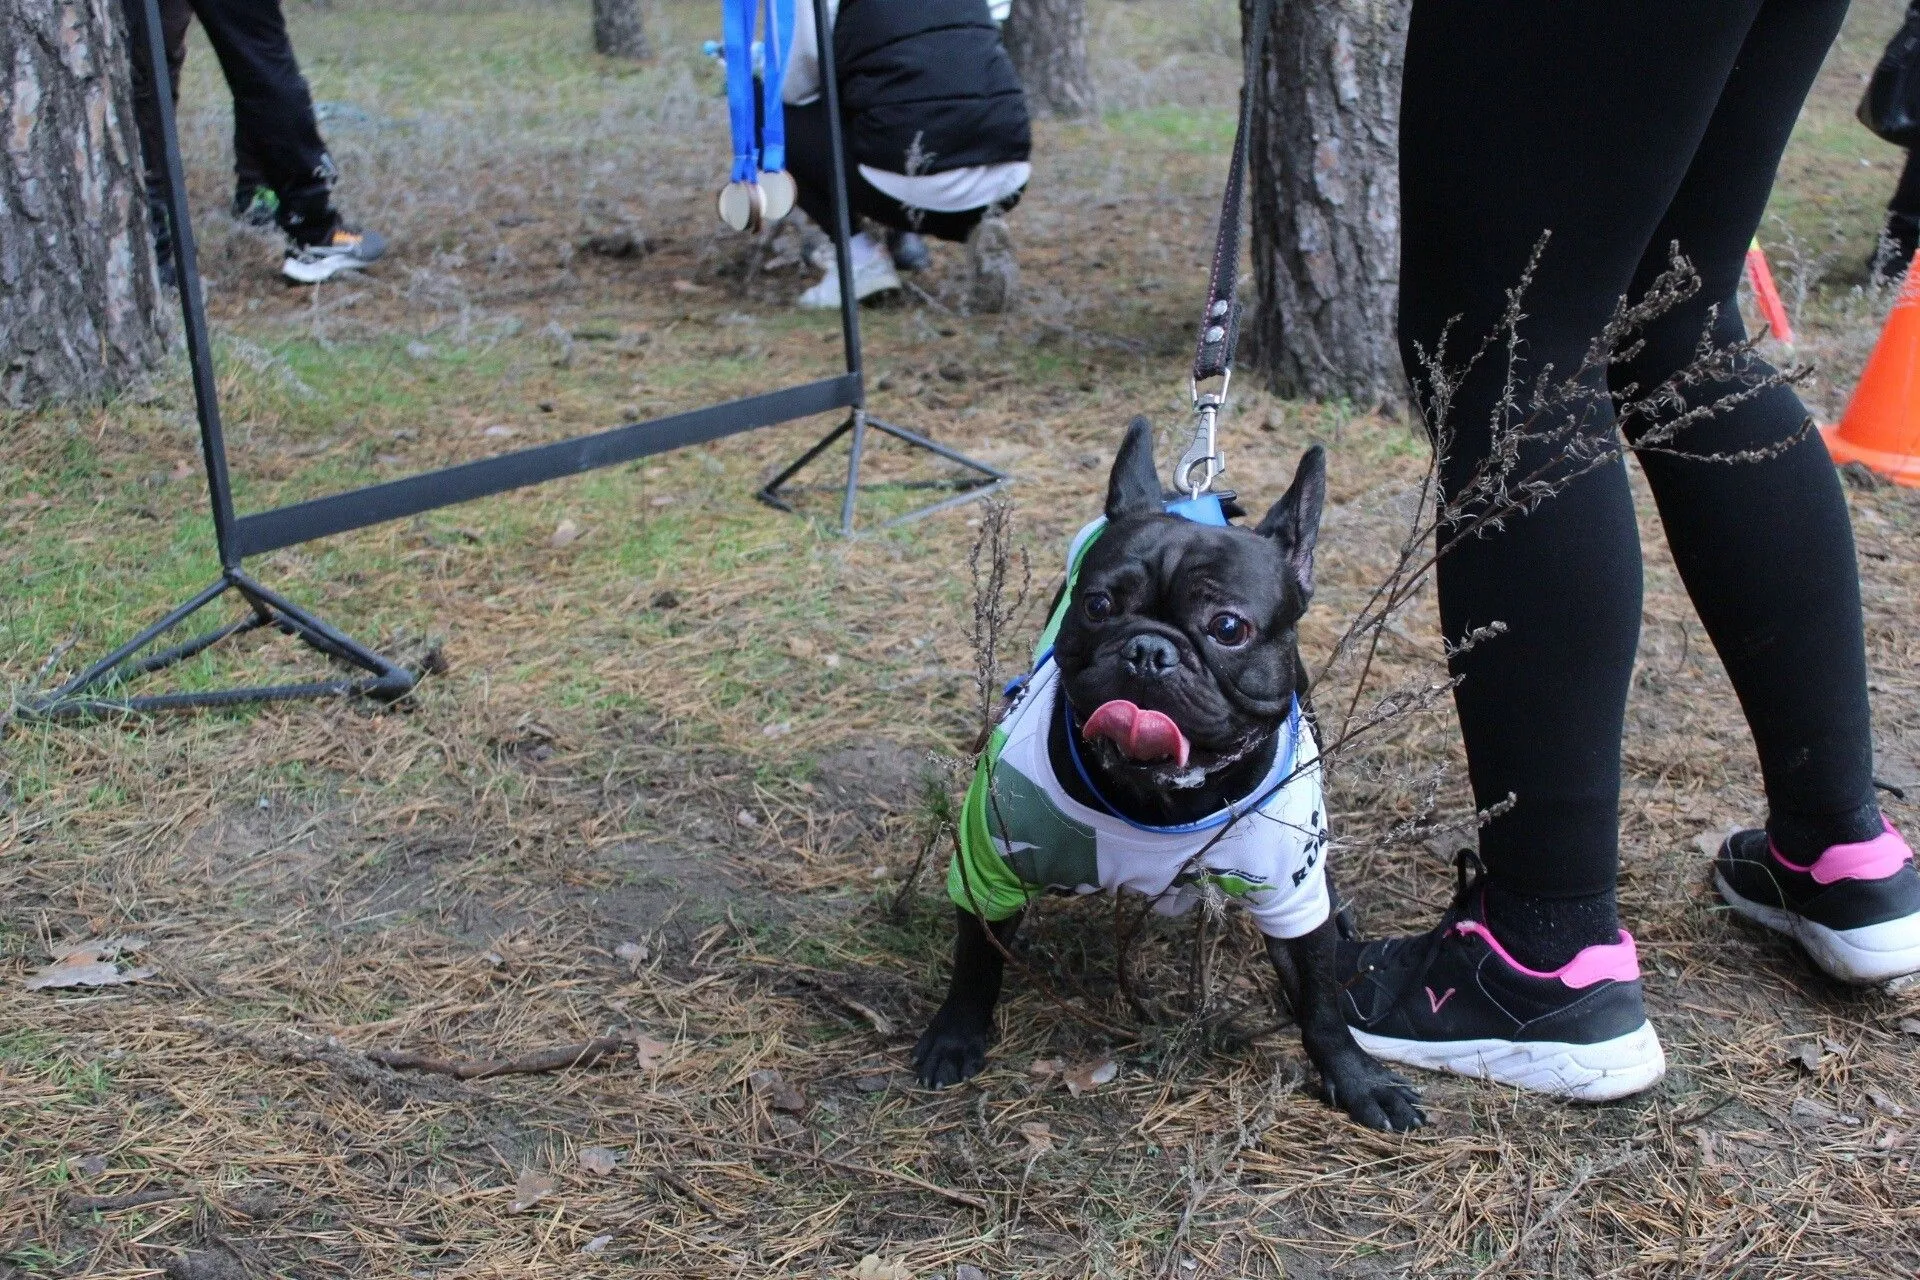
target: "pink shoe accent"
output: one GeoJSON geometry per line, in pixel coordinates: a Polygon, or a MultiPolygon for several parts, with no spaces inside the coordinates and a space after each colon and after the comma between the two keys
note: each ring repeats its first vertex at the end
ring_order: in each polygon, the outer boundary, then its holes
{"type": "Polygon", "coordinates": [[[1431,1012],[1437,1014],[1441,1009],[1456,993],[1457,988],[1449,988],[1444,995],[1436,997],[1431,987],[1426,987],[1425,992],[1429,999],[1431,1012]]]}
{"type": "Polygon", "coordinates": [[[1786,859],[1769,838],[1769,849],[1776,860],[1789,869],[1804,874],[1810,874],[1816,883],[1825,886],[1843,880],[1878,880],[1894,874],[1914,856],[1905,841],[1883,816],[1884,832],[1870,841],[1832,845],[1809,866],[1803,866],[1786,859]]]}
{"type": "Polygon", "coordinates": [[[1481,937],[1505,963],[1518,972],[1537,979],[1557,979],[1569,988],[1580,989],[1603,980],[1633,981],[1641,978],[1636,945],[1631,934],[1623,929],[1619,931],[1620,943],[1587,946],[1557,970],[1542,972],[1521,964],[1510,954],[1486,926],[1474,920],[1463,920],[1454,925],[1457,933],[1481,937]]]}

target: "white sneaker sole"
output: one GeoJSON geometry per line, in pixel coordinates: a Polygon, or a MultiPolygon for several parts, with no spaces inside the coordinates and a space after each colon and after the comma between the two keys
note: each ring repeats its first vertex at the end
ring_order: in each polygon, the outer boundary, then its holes
{"type": "MultiPolygon", "coordinates": [[[[872,267],[855,271],[855,301],[863,301],[882,293],[897,291],[904,288],[897,273],[891,266],[877,269],[872,267]]],[[[822,310],[836,309],[840,304],[839,282],[835,277],[831,282],[832,288],[827,288],[829,281],[823,280],[803,293],[797,300],[797,306],[803,309],[822,310]]]]}
{"type": "Polygon", "coordinates": [[[342,256],[323,259],[316,262],[303,262],[290,257],[283,262],[282,276],[290,281],[301,284],[313,284],[325,281],[345,272],[362,270],[368,264],[356,258],[342,256]]]}
{"type": "Polygon", "coordinates": [[[1920,971],[1920,914],[1848,930],[1835,930],[1790,911],[1749,900],[1734,891],[1722,873],[1715,868],[1714,883],[1721,898],[1737,913],[1763,926],[1795,939],[1821,969],[1837,980],[1856,985],[1871,985],[1920,971]]]}
{"type": "Polygon", "coordinates": [[[1355,1041],[1374,1057],[1399,1064],[1477,1078],[1579,1101],[1602,1102],[1629,1096],[1651,1087],[1666,1074],[1665,1055],[1651,1023],[1644,1024],[1623,1036],[1591,1044],[1490,1039],[1435,1042],[1399,1039],[1353,1030],[1355,1041]]]}

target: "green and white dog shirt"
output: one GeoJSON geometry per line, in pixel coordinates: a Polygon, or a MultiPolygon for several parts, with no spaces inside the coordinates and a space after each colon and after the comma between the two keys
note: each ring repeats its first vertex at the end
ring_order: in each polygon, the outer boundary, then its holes
{"type": "MultiPolygon", "coordinates": [[[[1296,703],[1283,729],[1272,769],[1245,802],[1188,825],[1153,828],[1077,802],[1062,786],[1049,759],[1048,736],[1059,693],[1059,672],[1048,647],[996,729],[968,790],[961,817],[960,849],[949,866],[948,895],[957,905],[989,921],[1006,920],[1042,892],[1090,893],[1126,889],[1150,896],[1158,913],[1178,916],[1200,900],[1203,881],[1247,906],[1264,936],[1300,938],[1325,922],[1331,909],[1323,862],[1328,835],[1317,744],[1296,703]]],[[[1076,542],[1069,562],[1077,571],[1080,553],[1098,527],[1089,527],[1076,542]]]]}

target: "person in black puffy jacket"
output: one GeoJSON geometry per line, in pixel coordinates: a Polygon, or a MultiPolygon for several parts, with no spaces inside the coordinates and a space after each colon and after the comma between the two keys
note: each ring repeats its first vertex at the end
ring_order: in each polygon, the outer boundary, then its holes
{"type": "MultiPolygon", "coordinates": [[[[892,244],[919,234],[967,244],[973,269],[972,300],[975,310],[1003,310],[1014,281],[1011,243],[1001,216],[1017,203],[1030,177],[1031,130],[1024,94],[986,0],[845,0],[829,4],[847,157],[850,211],[890,230],[892,244]]],[[[833,225],[832,161],[812,5],[796,4],[795,32],[785,85],[788,170],[796,180],[799,206],[822,228],[833,225]]],[[[862,298],[901,287],[890,247],[863,232],[852,241],[856,295],[862,298]]],[[[827,276],[799,299],[801,307],[838,306],[838,269],[822,261],[827,276]]]]}

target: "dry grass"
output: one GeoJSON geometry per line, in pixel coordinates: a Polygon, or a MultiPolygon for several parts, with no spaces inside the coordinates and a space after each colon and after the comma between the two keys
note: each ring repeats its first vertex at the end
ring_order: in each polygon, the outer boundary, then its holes
{"type": "MultiPolygon", "coordinates": [[[[1759,812],[1751,754],[1730,692],[1647,515],[1648,607],[1628,743],[1624,902],[1674,1071],[1652,1094],[1614,1107],[1566,1107],[1460,1081],[1424,1079],[1432,1127],[1408,1138],[1362,1132],[1316,1101],[1292,1030],[1206,1044],[1177,1022],[1106,1040],[1016,981],[989,1071],[939,1096],[910,1086],[904,1053],[939,996],[947,911],[926,875],[903,922],[887,911],[922,832],[921,778],[973,730],[964,516],[849,545],[746,501],[748,489],[818,427],[786,428],[273,556],[254,568],[349,629],[397,643],[441,639],[450,665],[401,713],[312,705],[10,733],[0,759],[0,1275],[321,1275],[853,1275],[868,1254],[908,1275],[1432,1276],[1913,1276],[1920,1265],[1916,995],[1846,994],[1712,905],[1696,838],[1759,812]],[[375,1048],[495,1058],[615,1031],[669,1046],[589,1070],[464,1082],[373,1066],[375,1048]],[[79,995],[19,989],[59,938],[144,932],[155,981],[79,995]],[[1031,1063],[1112,1051],[1121,1077],[1077,1099],[1031,1063]],[[148,1191],[178,1196],[102,1213],[74,1200],[148,1191]],[[798,1114],[749,1079],[766,1068],[803,1091],[798,1114]],[[557,1184],[523,1212],[511,1208],[526,1170],[557,1184]],[[611,1174],[580,1165],[590,1145],[622,1153],[611,1174]],[[588,532],[557,551],[547,537],[562,517],[588,532]]],[[[672,5],[663,64],[629,77],[582,56],[583,13],[299,12],[318,94],[416,125],[336,135],[356,207],[398,234],[395,262],[367,281],[305,296],[278,288],[267,248],[212,214],[206,224],[235,454],[250,506],[489,450],[505,424],[526,444],[828,368],[832,324],[783,310],[800,277],[774,270],[743,287],[705,209],[720,105],[699,87],[703,8],[672,5]],[[589,219],[626,216],[661,243],[638,263],[571,251],[589,219]]],[[[966,322],[927,302],[868,314],[878,409],[1018,471],[1018,517],[1044,601],[1068,534],[1096,507],[1119,424],[1141,409],[1171,424],[1228,118],[1184,70],[1220,65],[1219,11],[1147,4],[1096,6],[1112,120],[1043,131],[1039,178],[1015,218],[1030,294],[1016,315],[966,322]]],[[[178,375],[136,404],[11,420],[0,443],[0,674],[19,685],[65,640],[79,661],[209,572],[198,495],[170,474],[192,447],[178,375]]],[[[1246,394],[1228,425],[1232,483],[1259,502],[1278,494],[1308,440],[1332,444],[1332,494],[1308,649],[1322,652],[1387,564],[1421,460],[1406,427],[1246,394]]],[[[1444,850],[1378,853],[1372,841],[1419,809],[1438,769],[1443,802],[1464,805],[1451,723],[1434,716],[1379,744],[1335,777],[1339,876],[1373,930],[1423,926],[1447,892],[1444,850]]],[[[1919,499],[1855,490],[1884,777],[1920,783],[1919,499]]],[[[1874,193],[1821,147],[1891,9],[1858,14],[1787,167],[1790,223],[1804,174],[1821,216],[1871,222],[1874,193]]],[[[1048,904],[1027,938],[1031,962],[1100,1017],[1124,1024],[1104,907],[1048,904]]],[[[1872,314],[1840,267],[1812,284],[1803,325],[1842,385],[1872,314]]],[[[200,46],[189,96],[197,196],[219,198],[218,103],[200,46]]],[[[1256,947],[1239,921],[1214,966],[1249,1027],[1267,998],[1256,947]]],[[[256,637],[184,680],[313,669],[285,643],[256,637]]],[[[1185,990],[1182,925],[1146,940],[1136,981],[1164,1001],[1185,990]]],[[[1435,648],[1428,600],[1383,645],[1378,681],[1418,672],[1435,648]]]]}

